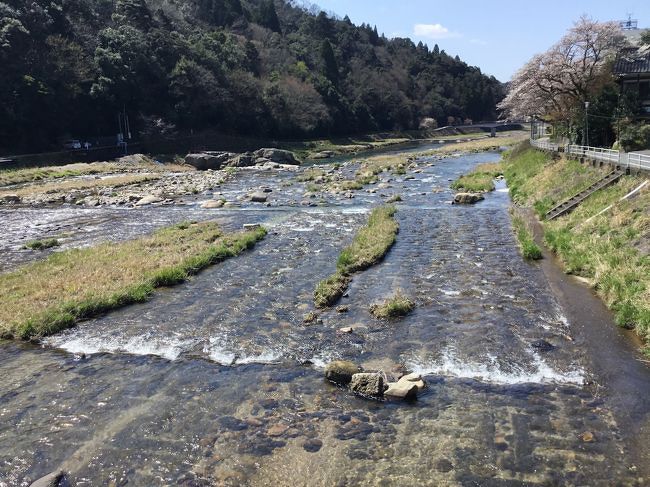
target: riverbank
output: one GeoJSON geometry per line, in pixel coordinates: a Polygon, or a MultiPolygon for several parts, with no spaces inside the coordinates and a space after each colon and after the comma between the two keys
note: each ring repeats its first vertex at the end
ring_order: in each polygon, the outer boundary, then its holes
{"type": "MultiPolygon", "coordinates": [[[[650,225],[650,190],[644,189],[634,198],[624,201],[620,200],[644,181],[644,176],[626,176],[614,185],[591,196],[570,214],[552,221],[542,221],[545,244],[559,256],[567,273],[577,276],[594,289],[615,314],[617,323],[621,326],[632,329],[646,342],[650,339],[650,262],[648,241],[650,225]]],[[[554,157],[523,144],[512,150],[504,159],[505,173],[514,203],[533,208],[540,219],[553,206],[581,191],[603,176],[607,169],[595,168],[564,157],[554,157]]]]}

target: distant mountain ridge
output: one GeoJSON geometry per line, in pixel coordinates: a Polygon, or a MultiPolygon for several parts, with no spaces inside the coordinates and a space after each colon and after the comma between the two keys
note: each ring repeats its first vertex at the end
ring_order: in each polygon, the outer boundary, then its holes
{"type": "Polygon", "coordinates": [[[425,117],[444,124],[453,119],[494,119],[496,103],[504,96],[502,84],[435,47],[432,51],[407,39],[385,39],[374,26],[354,26],[349,18],[335,19],[322,12],[313,14],[292,1],[257,0],[0,0],[0,143],[1,150],[34,150],[55,147],[62,137],[89,138],[117,133],[117,112],[127,110],[133,131],[145,136],[168,136],[211,128],[234,134],[294,138],[416,128],[425,117]]]}

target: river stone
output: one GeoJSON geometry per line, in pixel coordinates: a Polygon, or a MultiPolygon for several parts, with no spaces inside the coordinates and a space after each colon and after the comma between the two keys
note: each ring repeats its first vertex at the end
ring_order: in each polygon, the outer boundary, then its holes
{"type": "Polygon", "coordinates": [[[474,204],[480,201],[484,200],[483,195],[474,193],[457,193],[454,198],[454,204],[474,204]]]}
{"type": "Polygon", "coordinates": [[[418,387],[416,383],[406,381],[398,382],[392,383],[388,383],[388,389],[384,393],[385,397],[386,396],[408,400],[417,398],[418,387]]]}
{"type": "Polygon", "coordinates": [[[139,200],[136,204],[136,206],[143,206],[161,202],[164,201],[160,197],[153,195],[147,195],[139,200]]]}
{"type": "Polygon", "coordinates": [[[59,471],[57,472],[53,472],[37,480],[30,485],[30,487],[58,487],[61,481],[65,475],[65,471],[59,471]]]}
{"type": "Polygon", "coordinates": [[[3,201],[7,203],[20,203],[21,199],[20,196],[19,196],[15,194],[8,194],[4,196],[3,197],[3,201]]]}
{"type": "Polygon", "coordinates": [[[383,395],[384,387],[383,376],[378,373],[356,373],[351,377],[350,387],[353,392],[367,396],[378,397],[383,395]]]}
{"type": "Polygon", "coordinates": [[[275,437],[281,436],[290,428],[286,425],[281,424],[277,424],[272,426],[267,430],[267,432],[268,436],[275,437]]]}
{"type": "Polygon", "coordinates": [[[249,167],[255,165],[255,158],[250,154],[246,153],[237,155],[226,161],[225,166],[232,167],[249,167]]]}
{"type": "Polygon", "coordinates": [[[417,385],[418,391],[420,391],[426,387],[426,384],[422,378],[420,374],[415,373],[411,373],[403,376],[398,380],[398,383],[413,384],[417,385]]]}
{"type": "Polygon", "coordinates": [[[268,195],[266,193],[258,191],[250,195],[250,200],[253,202],[264,203],[268,200],[268,195]]]}
{"type": "Polygon", "coordinates": [[[253,155],[257,158],[267,159],[275,163],[293,165],[300,165],[301,161],[297,159],[294,153],[290,151],[273,148],[263,148],[254,152],[253,155]]]}
{"type": "Polygon", "coordinates": [[[325,378],[336,383],[345,385],[350,383],[353,375],[360,372],[360,367],[349,361],[334,361],[327,365],[325,369],[325,378]]]}
{"type": "Polygon", "coordinates": [[[226,202],[222,200],[208,200],[201,205],[201,208],[207,209],[211,209],[222,208],[226,202]]]}
{"type": "Polygon", "coordinates": [[[185,162],[199,170],[219,170],[225,162],[233,157],[234,153],[222,152],[201,152],[203,153],[188,154],[185,158],[185,162]]]}
{"type": "Polygon", "coordinates": [[[322,440],[315,438],[311,438],[313,439],[307,439],[303,444],[303,449],[308,452],[313,453],[318,452],[321,448],[323,444],[322,440]]]}
{"type": "Polygon", "coordinates": [[[541,339],[535,341],[531,343],[531,347],[541,352],[547,352],[552,351],[555,347],[550,343],[545,340],[541,339]]]}

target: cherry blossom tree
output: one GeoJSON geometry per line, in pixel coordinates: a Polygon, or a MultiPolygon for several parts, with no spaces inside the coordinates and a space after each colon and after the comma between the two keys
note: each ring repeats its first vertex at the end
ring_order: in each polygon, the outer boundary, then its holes
{"type": "Polygon", "coordinates": [[[612,79],[611,63],[618,50],[624,45],[625,39],[618,23],[614,22],[599,23],[583,15],[560,41],[543,54],[536,55],[517,72],[511,82],[507,96],[499,105],[499,109],[507,116],[514,118],[522,118],[530,116],[538,116],[551,120],[569,120],[576,111],[605,85],[612,79]]]}

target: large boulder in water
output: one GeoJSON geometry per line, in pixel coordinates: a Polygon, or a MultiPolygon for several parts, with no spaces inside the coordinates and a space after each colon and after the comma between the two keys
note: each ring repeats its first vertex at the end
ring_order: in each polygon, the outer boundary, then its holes
{"type": "Polygon", "coordinates": [[[378,373],[356,373],[351,377],[350,387],[353,392],[366,396],[379,397],[383,395],[384,391],[384,385],[383,376],[378,373]]]}
{"type": "Polygon", "coordinates": [[[297,158],[293,152],[285,150],[273,148],[263,148],[254,152],[253,155],[258,159],[265,159],[277,163],[281,164],[296,165],[300,165],[301,161],[297,158]]]}
{"type": "Polygon", "coordinates": [[[59,487],[64,479],[65,475],[65,471],[56,471],[58,472],[53,472],[33,482],[29,487],[59,487]]]}
{"type": "Polygon", "coordinates": [[[484,196],[480,194],[474,193],[457,193],[454,198],[453,204],[474,204],[480,201],[484,200],[484,196]]]}
{"type": "Polygon", "coordinates": [[[336,383],[345,385],[350,383],[353,375],[359,373],[361,370],[359,366],[349,361],[335,361],[328,364],[325,369],[325,378],[336,383]]]}
{"type": "Polygon", "coordinates": [[[249,153],[245,153],[243,154],[238,154],[231,158],[226,161],[225,166],[230,167],[249,167],[255,165],[256,161],[255,157],[249,153]]]}
{"type": "Polygon", "coordinates": [[[188,154],[185,158],[185,162],[199,170],[218,170],[230,159],[235,155],[233,153],[225,152],[204,152],[200,153],[188,154]]]}

